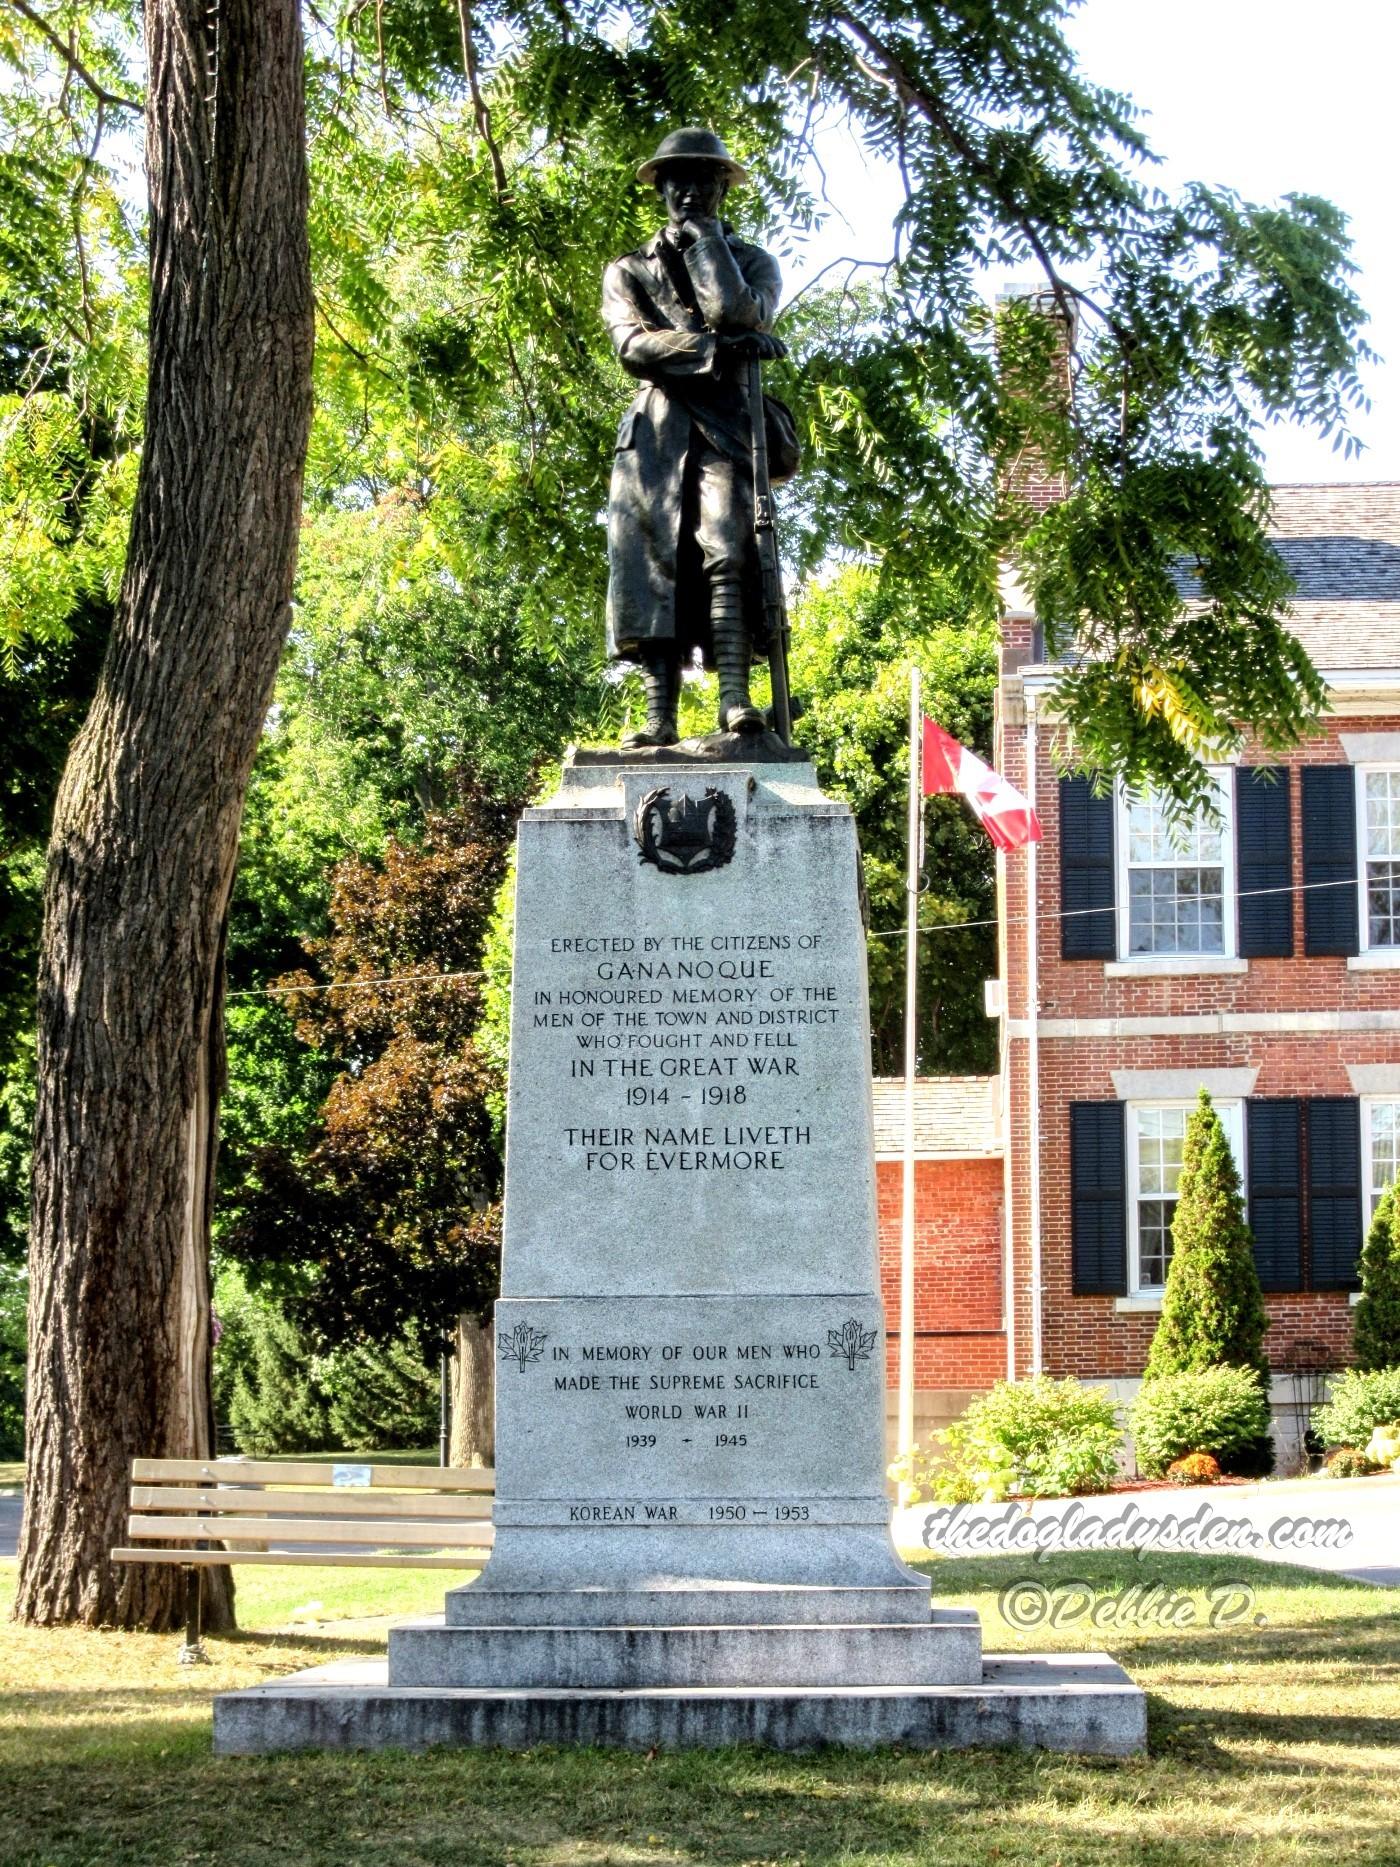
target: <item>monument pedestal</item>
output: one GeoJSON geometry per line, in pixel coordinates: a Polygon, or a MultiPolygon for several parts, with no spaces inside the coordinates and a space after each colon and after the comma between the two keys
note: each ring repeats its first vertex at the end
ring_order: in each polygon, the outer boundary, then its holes
{"type": "Polygon", "coordinates": [[[697,762],[592,758],[567,767],[559,794],[523,818],[519,839],[501,1302],[497,1306],[496,1546],[478,1580],[449,1594],[443,1619],[393,1629],[386,1674],[333,1668],[216,1701],[216,1747],[227,1751],[333,1743],[877,1744],[1037,1743],[1116,1754],[1143,1744],[1143,1696],[1103,1657],[984,1663],[974,1614],[931,1608],[929,1582],[897,1557],[882,1476],[886,1333],[879,1295],[865,960],[854,822],[801,761],[714,764],[712,745],[697,762]]]}

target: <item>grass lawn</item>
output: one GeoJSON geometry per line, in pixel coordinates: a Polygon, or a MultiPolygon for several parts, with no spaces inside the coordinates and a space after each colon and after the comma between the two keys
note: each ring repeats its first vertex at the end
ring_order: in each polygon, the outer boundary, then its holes
{"type": "MultiPolygon", "coordinates": [[[[445,1572],[239,1570],[242,1635],[211,1643],[217,1663],[193,1672],[176,1667],[174,1637],[0,1628],[0,1862],[28,1867],[296,1863],[312,1867],[562,1867],[573,1863],[905,1867],[905,1863],[1141,1863],[1172,1867],[1400,1862],[1400,1595],[1282,1565],[1183,1557],[1104,1556],[950,1561],[932,1564],[940,1598],[978,1607],[989,1651],[1107,1646],[1150,1691],[1150,1755],[1125,1762],[1004,1753],[775,1756],[750,1750],[646,1757],[597,1752],[377,1754],[218,1760],[210,1755],[210,1693],[336,1656],[382,1652],[383,1632],[363,1617],[431,1611],[454,1578],[445,1572]],[[1014,1633],[997,1611],[1002,1586],[1029,1574],[1048,1586],[1081,1577],[1102,1595],[1134,1583],[1162,1582],[1204,1604],[1211,1586],[1241,1575],[1256,1589],[1250,1612],[1233,1628],[1071,1627],[1029,1636],[1014,1633]]],[[[14,1564],[0,1567],[7,1605],[14,1564]]]]}

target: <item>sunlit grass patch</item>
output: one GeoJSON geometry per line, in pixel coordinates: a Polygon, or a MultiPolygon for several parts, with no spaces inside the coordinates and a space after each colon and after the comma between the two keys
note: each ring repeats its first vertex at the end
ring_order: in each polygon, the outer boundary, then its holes
{"type": "Polygon", "coordinates": [[[211,1693],[336,1657],[383,1652],[385,1617],[435,1611],[455,1576],[440,1571],[239,1570],[240,1635],[211,1641],[212,1667],[179,1669],[175,1637],[6,1627],[0,1634],[0,1794],[10,1815],[0,1831],[0,1862],[35,1867],[207,1861],[363,1867],[668,1863],[845,1867],[1140,1862],[1152,1867],[1328,1867],[1395,1860],[1400,1809],[1400,1595],[1292,1567],[1200,1558],[1105,1555],[929,1563],[939,1600],[976,1606],[989,1651],[1108,1648],[1149,1691],[1150,1754],[1121,1762],[1022,1753],[828,1753],[800,1759],[747,1750],[640,1757],[612,1752],[357,1754],[214,1760],[208,1744],[211,1693]],[[997,1607],[1006,1585],[1030,1574],[1057,1595],[1111,1600],[1135,1584],[1159,1582],[1203,1604],[1222,1583],[1244,1576],[1256,1592],[1244,1621],[1228,1626],[1017,1629],[997,1607]]]}

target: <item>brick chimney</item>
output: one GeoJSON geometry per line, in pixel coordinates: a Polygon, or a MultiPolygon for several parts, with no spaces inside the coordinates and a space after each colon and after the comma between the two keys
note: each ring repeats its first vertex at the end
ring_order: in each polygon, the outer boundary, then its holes
{"type": "MultiPolygon", "coordinates": [[[[1026,305],[1055,325],[1055,336],[1047,364],[1038,363],[1031,375],[1021,365],[1021,381],[1017,380],[1017,367],[998,342],[1002,385],[1012,399],[1023,395],[1030,408],[1047,402],[1061,414],[1070,407],[1073,397],[1072,351],[1078,321],[1072,299],[1063,304],[1050,288],[1012,285],[997,296],[998,326],[1004,306],[1026,305]]],[[[1048,467],[1036,439],[1034,415],[1014,452],[1002,467],[1002,490],[1011,503],[1029,506],[1039,513],[1065,497],[1069,487],[1064,471],[1048,467]]]]}

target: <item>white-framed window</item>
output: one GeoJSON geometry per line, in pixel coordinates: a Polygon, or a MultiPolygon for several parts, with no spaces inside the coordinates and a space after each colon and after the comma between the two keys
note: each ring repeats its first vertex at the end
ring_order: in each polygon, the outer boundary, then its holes
{"type": "Polygon", "coordinates": [[[1360,886],[1360,926],[1362,951],[1400,949],[1400,764],[1357,766],[1358,871],[1360,886]]]}
{"type": "Polygon", "coordinates": [[[1400,1174],[1400,1098],[1362,1098],[1361,1107],[1365,1212],[1368,1223],[1384,1191],[1400,1174]]]}
{"type": "MultiPolygon", "coordinates": [[[[1129,1222],[1129,1286],[1131,1295],[1163,1289],[1172,1249],[1171,1226],[1178,1200],[1186,1124],[1197,1103],[1193,1100],[1126,1104],[1126,1133],[1129,1222]]],[[[1223,1099],[1213,1102],[1244,1182],[1243,1102],[1237,1099],[1223,1099]]]]}
{"type": "Polygon", "coordinates": [[[1175,959],[1194,956],[1234,958],[1236,949],[1235,870],[1233,823],[1233,786],[1229,769],[1211,769],[1216,808],[1214,817],[1204,810],[1190,820],[1173,819],[1156,794],[1134,794],[1120,787],[1118,798],[1118,881],[1119,955],[1122,960],[1175,959]]]}

